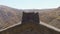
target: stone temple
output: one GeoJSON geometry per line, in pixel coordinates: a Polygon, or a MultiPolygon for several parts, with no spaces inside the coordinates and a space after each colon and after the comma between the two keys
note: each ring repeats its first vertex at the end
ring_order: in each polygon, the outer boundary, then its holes
{"type": "Polygon", "coordinates": [[[44,26],[40,24],[38,23],[40,23],[39,20],[40,22],[39,18],[39,14],[38,13],[30,12],[32,13],[28,12],[30,13],[23,12],[22,21],[22,23],[21,24],[8,29],[0,32],[0,34],[60,34],[60,33],[53,30],[44,26]]]}

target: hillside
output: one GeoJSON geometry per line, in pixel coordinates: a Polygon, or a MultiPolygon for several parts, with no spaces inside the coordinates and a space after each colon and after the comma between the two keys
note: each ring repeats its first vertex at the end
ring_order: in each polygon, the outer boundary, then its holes
{"type": "Polygon", "coordinates": [[[41,17],[40,15],[40,20],[46,23],[54,26],[58,28],[60,28],[60,7],[58,8],[57,8],[49,12],[44,12],[40,13],[41,17]]]}
{"type": "Polygon", "coordinates": [[[26,9],[22,10],[13,8],[6,6],[0,5],[0,29],[3,29],[12,25],[16,24],[22,20],[22,14],[23,10],[25,12],[39,12],[39,17],[40,21],[41,21],[54,26],[58,28],[60,28],[60,6],[59,8],[47,9],[26,9]]]}
{"type": "Polygon", "coordinates": [[[18,10],[18,9],[11,8],[7,6],[0,5],[0,29],[2,29],[12,25],[18,23],[20,20],[21,22],[22,14],[22,10],[18,10]]]}

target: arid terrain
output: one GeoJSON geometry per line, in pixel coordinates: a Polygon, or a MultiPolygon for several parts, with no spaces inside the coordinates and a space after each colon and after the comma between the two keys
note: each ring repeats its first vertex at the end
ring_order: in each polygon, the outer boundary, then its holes
{"type": "Polygon", "coordinates": [[[13,8],[9,8],[11,7],[1,5],[0,8],[0,29],[3,29],[10,26],[15,24],[21,21],[22,15],[22,10],[15,9],[13,8]]]}
{"type": "Polygon", "coordinates": [[[22,13],[23,11],[30,12],[39,12],[39,17],[40,21],[44,22],[45,23],[49,24],[58,28],[60,28],[60,7],[56,8],[48,9],[27,9],[21,10],[23,9],[17,9],[6,6],[0,5],[0,29],[3,29],[12,25],[19,23],[22,19],[22,13]]]}
{"type": "Polygon", "coordinates": [[[60,29],[60,7],[56,8],[52,10],[51,10],[48,12],[44,12],[40,13],[40,20],[44,22],[53,26],[60,29]]]}

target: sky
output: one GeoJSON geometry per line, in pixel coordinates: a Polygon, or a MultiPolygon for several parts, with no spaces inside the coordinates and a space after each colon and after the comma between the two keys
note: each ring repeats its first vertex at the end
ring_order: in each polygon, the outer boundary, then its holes
{"type": "Polygon", "coordinates": [[[52,8],[56,8],[60,6],[60,0],[0,0],[0,5],[3,5],[15,8],[20,9],[45,9],[52,8]]]}

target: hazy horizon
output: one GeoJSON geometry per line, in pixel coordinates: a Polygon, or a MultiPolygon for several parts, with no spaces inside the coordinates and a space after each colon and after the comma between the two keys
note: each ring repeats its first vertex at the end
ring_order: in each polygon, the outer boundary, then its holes
{"type": "Polygon", "coordinates": [[[60,0],[0,0],[0,5],[3,5],[8,6],[13,8],[22,9],[45,9],[56,8],[60,6],[60,0]]]}

